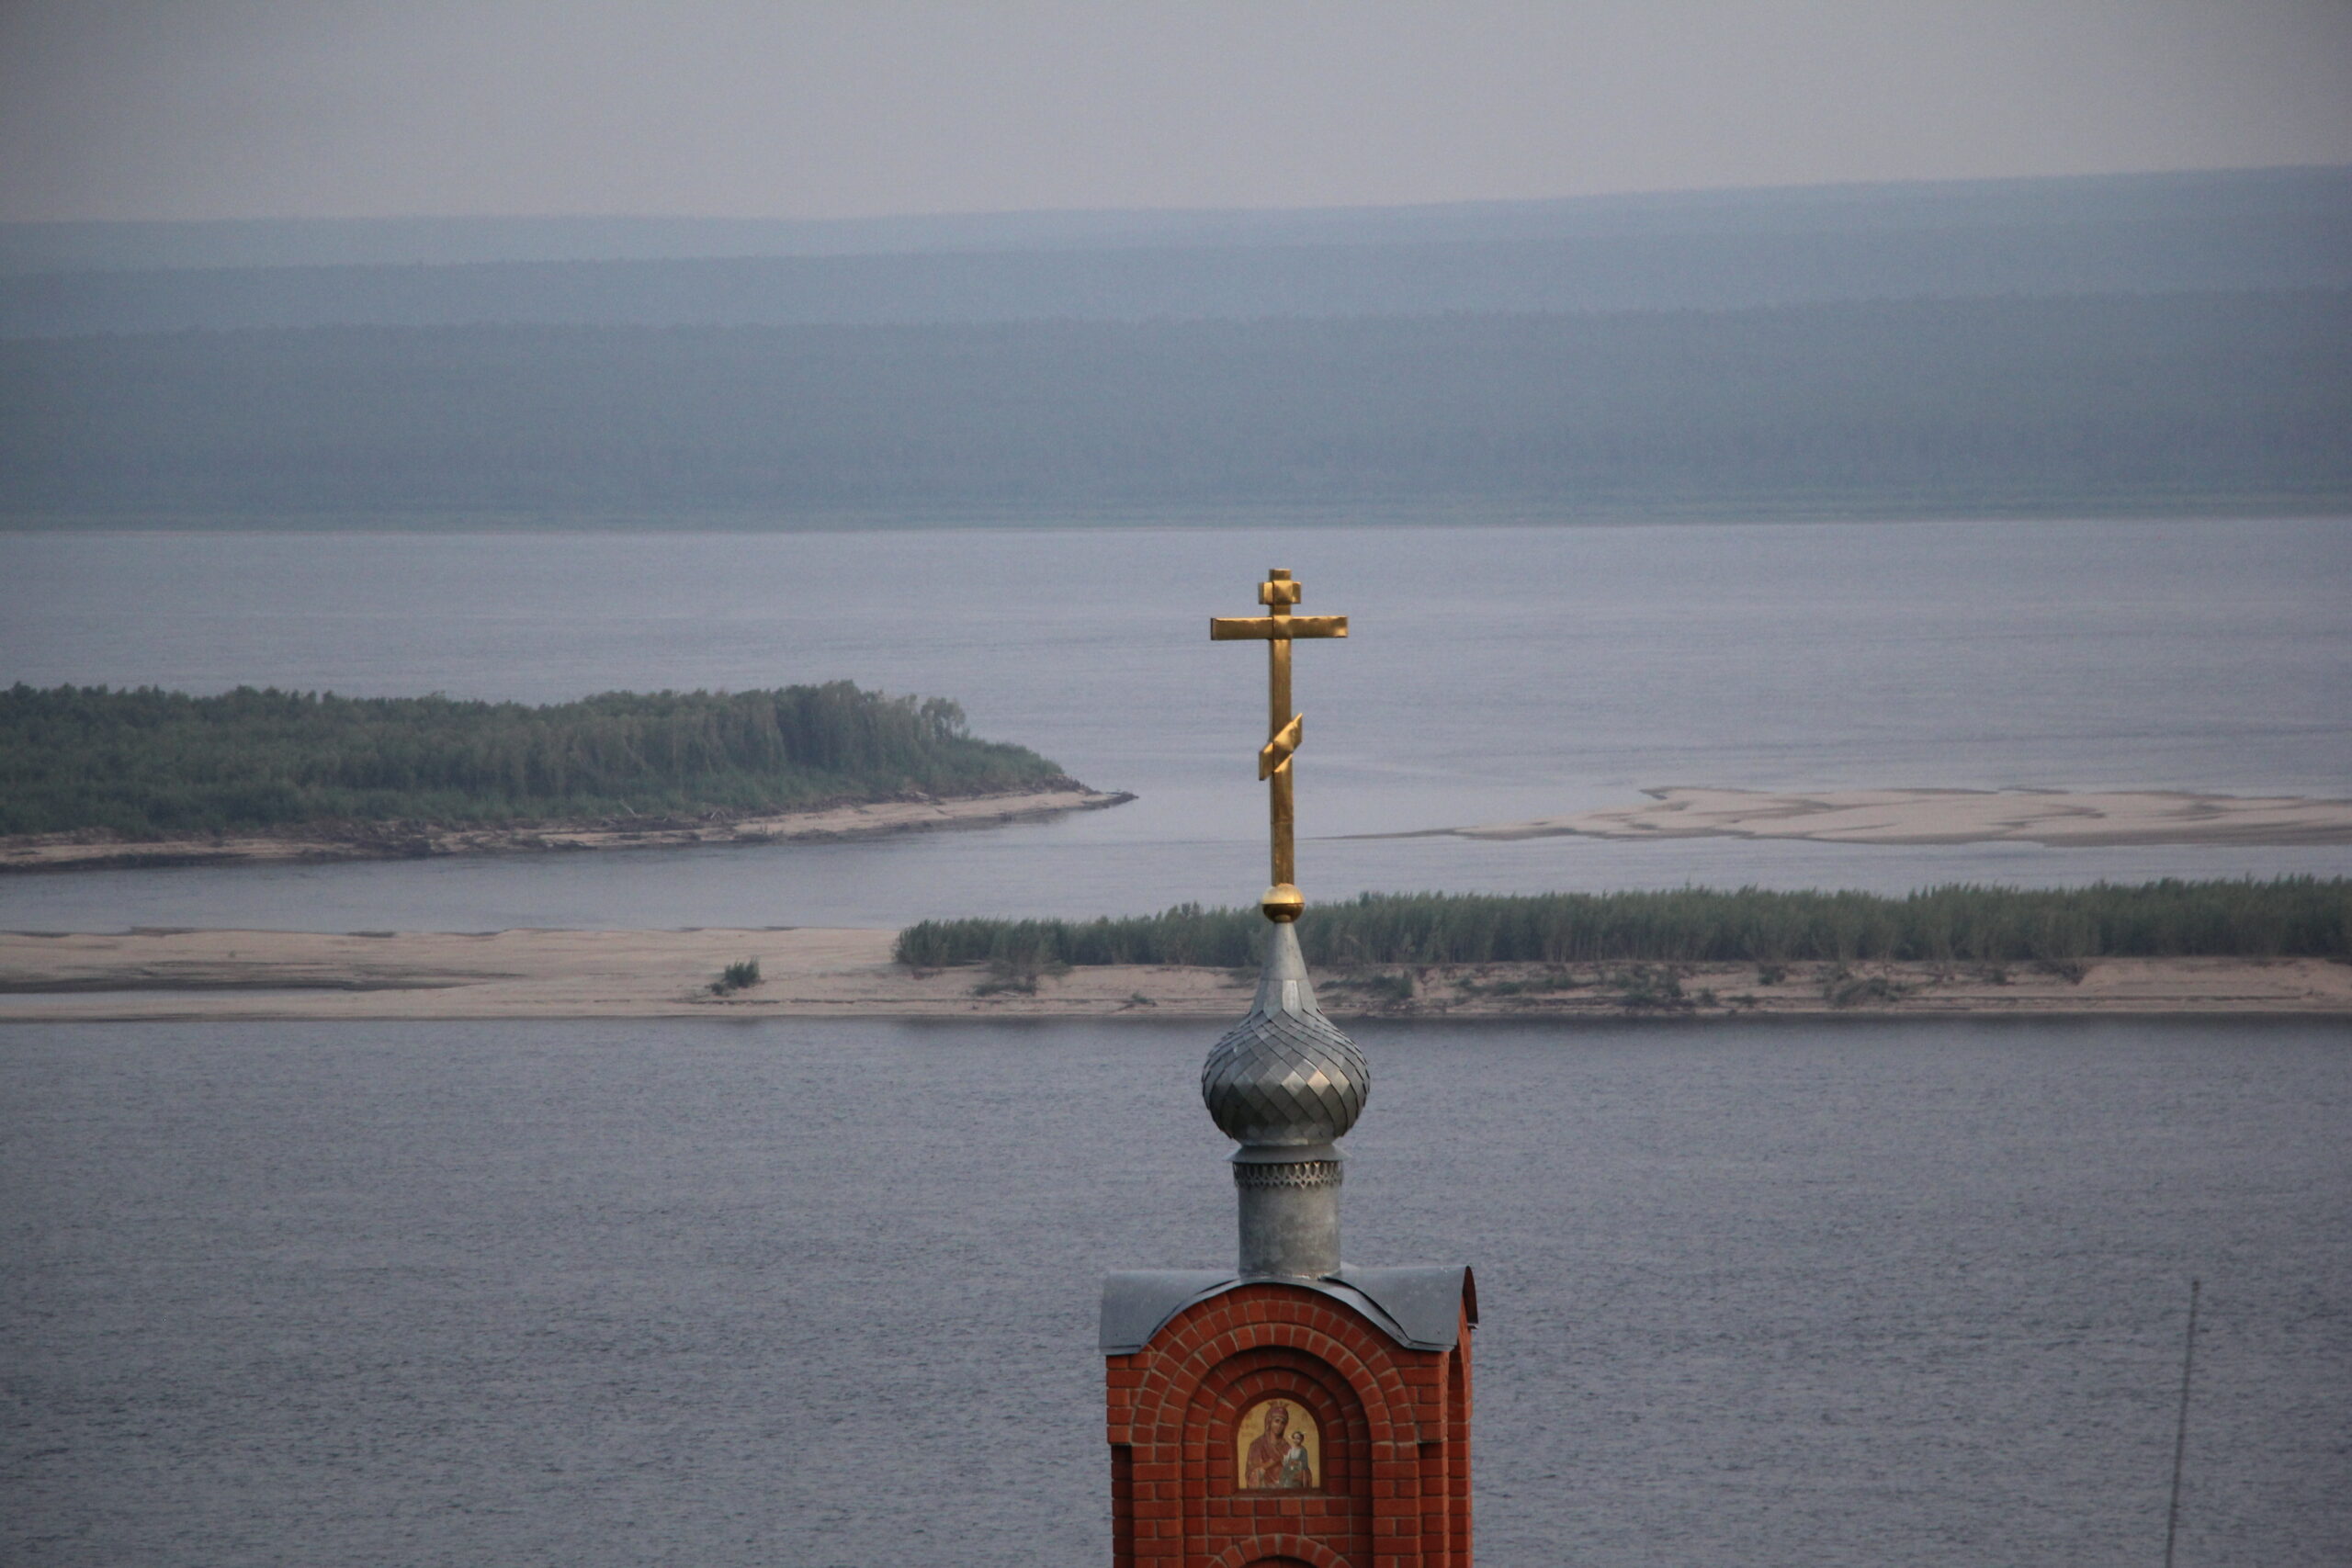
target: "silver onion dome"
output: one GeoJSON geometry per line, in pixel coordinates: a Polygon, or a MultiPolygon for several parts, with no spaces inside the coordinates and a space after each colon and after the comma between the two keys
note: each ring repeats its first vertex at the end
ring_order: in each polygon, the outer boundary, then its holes
{"type": "Polygon", "coordinates": [[[1203,1067],[1202,1094],[1212,1118],[1227,1135],[1247,1145],[1306,1146],[1328,1145],[1349,1132],[1363,1112],[1370,1087],[1369,1065],[1360,1049],[1322,1013],[1316,1000],[1292,923],[1273,923],[1262,976],[1250,1012],[1214,1045],[1203,1067]]]}

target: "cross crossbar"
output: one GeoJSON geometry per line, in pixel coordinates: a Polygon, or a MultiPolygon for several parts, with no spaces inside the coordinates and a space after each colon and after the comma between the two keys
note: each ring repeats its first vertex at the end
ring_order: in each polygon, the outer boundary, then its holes
{"type": "Polygon", "coordinates": [[[1344,615],[1283,615],[1259,617],[1211,617],[1210,640],[1272,640],[1308,637],[1344,637],[1348,636],[1348,617],[1344,615]]]}

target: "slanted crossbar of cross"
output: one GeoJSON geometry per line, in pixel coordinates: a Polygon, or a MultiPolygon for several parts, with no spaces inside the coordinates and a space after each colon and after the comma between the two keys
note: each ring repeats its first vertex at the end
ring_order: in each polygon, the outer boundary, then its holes
{"type": "Polygon", "coordinates": [[[1211,617],[1211,640],[1263,640],[1269,644],[1269,738],[1259,752],[1259,778],[1270,781],[1272,885],[1261,899],[1261,909],[1271,920],[1295,920],[1305,901],[1295,883],[1295,807],[1291,761],[1303,738],[1303,715],[1292,710],[1291,643],[1297,638],[1346,637],[1349,619],[1343,615],[1295,615],[1290,608],[1301,601],[1303,589],[1287,570],[1273,569],[1259,586],[1259,602],[1269,608],[1268,615],[1254,617],[1211,617]]]}

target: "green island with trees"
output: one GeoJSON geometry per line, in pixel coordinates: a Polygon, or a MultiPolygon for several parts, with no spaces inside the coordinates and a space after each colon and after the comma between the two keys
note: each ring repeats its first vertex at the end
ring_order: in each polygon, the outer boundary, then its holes
{"type": "MultiPolygon", "coordinates": [[[[1899,962],[2069,963],[2105,957],[2352,958],[2352,879],[2292,876],[2267,880],[2174,880],[2052,890],[1950,884],[1894,897],[1851,891],[1682,890],[1528,895],[1365,894],[1351,901],[1310,906],[1296,926],[1302,951],[1311,965],[1340,969],[1385,964],[1899,962]]],[[[1257,964],[1267,923],[1256,908],[1180,906],[1155,915],[1088,920],[973,919],[922,921],[899,933],[895,955],[918,969],[982,962],[1026,974],[1064,965],[1153,964],[1243,967],[1257,964]]]]}
{"type": "Polygon", "coordinates": [[[208,697],[150,688],[14,686],[0,694],[0,836],[96,832],[138,840],[187,835],[314,830],[390,822],[499,826],[603,819],[739,818],[898,799],[954,798],[1079,787],[1051,761],[1024,748],[972,738],[961,707],[948,699],[890,696],[839,682],[733,693],[610,693],[544,706],[430,696],[360,697],[246,687],[208,697]]]}

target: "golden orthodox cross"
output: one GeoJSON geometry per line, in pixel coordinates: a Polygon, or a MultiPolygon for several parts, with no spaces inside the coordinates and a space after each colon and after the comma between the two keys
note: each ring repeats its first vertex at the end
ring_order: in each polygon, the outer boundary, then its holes
{"type": "Polygon", "coordinates": [[[1259,600],[1271,613],[1260,617],[1211,617],[1211,640],[1266,640],[1269,644],[1270,707],[1269,739],[1259,754],[1259,777],[1271,782],[1272,885],[1261,899],[1261,910],[1271,921],[1294,921],[1304,908],[1304,897],[1295,885],[1294,801],[1291,760],[1303,736],[1303,716],[1292,710],[1291,643],[1300,637],[1346,637],[1349,625],[1345,615],[1293,615],[1290,607],[1300,602],[1303,589],[1288,570],[1274,569],[1259,587],[1259,600]]]}

